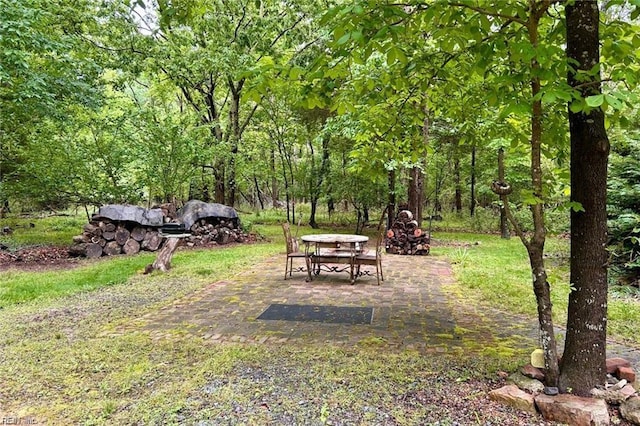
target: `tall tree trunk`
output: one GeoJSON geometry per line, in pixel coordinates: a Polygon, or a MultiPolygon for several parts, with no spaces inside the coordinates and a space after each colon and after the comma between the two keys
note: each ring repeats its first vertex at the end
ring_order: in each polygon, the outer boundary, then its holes
{"type": "MultiPolygon", "coordinates": [[[[560,387],[562,391],[571,390],[574,394],[588,396],[591,388],[605,383],[606,369],[607,289],[607,254],[606,250],[607,234],[606,196],[609,143],[604,124],[604,112],[598,108],[586,113],[569,111],[569,118],[571,149],[571,200],[581,204],[583,211],[571,211],[571,238],[570,281],[573,288],[569,296],[566,342],[561,366],[560,387]]],[[[584,0],[566,5],[567,56],[570,61],[577,64],[576,71],[591,71],[599,62],[599,12],[596,0],[584,0]]],[[[599,74],[594,76],[591,84],[586,84],[583,78],[578,82],[575,72],[569,71],[568,80],[569,85],[578,89],[584,97],[601,93],[599,74]]]]}
{"type": "Polygon", "coordinates": [[[392,224],[395,218],[396,212],[396,196],[395,181],[396,177],[395,174],[395,170],[389,170],[388,175],[388,188],[387,221],[387,229],[391,229],[392,224]]]}
{"type": "Polygon", "coordinates": [[[272,205],[273,209],[278,207],[279,193],[278,178],[277,180],[276,170],[275,151],[270,149],[271,180],[271,185],[272,205]]]}
{"type": "Polygon", "coordinates": [[[262,195],[262,190],[261,192],[260,187],[257,176],[256,177],[255,171],[253,175],[254,186],[256,193],[257,198],[260,205],[260,209],[264,211],[264,203],[262,195]]]}
{"type": "Polygon", "coordinates": [[[422,168],[418,167],[413,167],[410,171],[408,190],[408,208],[414,215],[414,219],[418,221],[418,226],[421,226],[424,186],[424,174],[422,168]]]}
{"type": "Polygon", "coordinates": [[[230,142],[230,155],[228,163],[227,178],[227,192],[225,198],[225,204],[232,207],[235,205],[237,187],[236,174],[236,163],[239,143],[241,135],[240,122],[240,95],[244,82],[243,78],[236,84],[229,78],[228,82],[231,93],[231,101],[229,110],[230,134],[227,135],[230,142]]]}
{"type": "Polygon", "coordinates": [[[454,168],[455,190],[455,209],[458,214],[462,213],[462,190],[461,181],[460,164],[460,160],[457,153],[454,161],[454,168]]]}
{"type": "MultiPolygon", "coordinates": [[[[319,225],[317,224],[315,216],[316,216],[317,206],[322,190],[322,186],[325,176],[328,175],[330,163],[329,164],[330,154],[329,147],[330,137],[328,134],[323,136],[322,143],[322,159],[320,167],[316,177],[316,181],[311,183],[311,212],[309,220],[309,225],[314,229],[318,229],[319,225]]],[[[310,145],[313,143],[311,140],[310,145]]],[[[310,149],[313,149],[312,145],[310,149]]],[[[313,175],[316,175],[314,172],[313,175]]]]}
{"type": "MultiPolygon", "coordinates": [[[[414,218],[418,223],[419,228],[422,224],[424,200],[424,185],[425,179],[423,166],[426,162],[426,158],[423,158],[420,163],[420,166],[413,167],[410,172],[410,183],[408,193],[408,202],[409,210],[414,213],[414,218]]],[[[422,132],[422,139],[423,149],[426,148],[429,142],[429,122],[428,109],[425,107],[425,117],[423,121],[422,132]]]]}
{"type": "MultiPolygon", "coordinates": [[[[544,261],[544,248],[546,237],[546,233],[544,217],[544,206],[542,202],[538,202],[531,207],[534,231],[527,247],[533,276],[533,287],[537,302],[541,344],[544,352],[546,369],[545,382],[547,386],[557,387],[558,383],[559,369],[554,327],[552,317],[552,305],[550,295],[550,286],[548,282],[544,261]]],[[[542,101],[534,100],[532,105],[531,128],[531,175],[533,194],[539,200],[543,200],[542,159],[542,101]]],[[[538,31],[539,21],[545,12],[546,8],[531,12],[529,27],[529,34],[530,42],[534,49],[538,47],[538,31]]],[[[541,89],[540,74],[540,65],[535,57],[531,61],[532,75],[531,82],[532,96],[535,100],[541,89]]]]}
{"type": "MultiPolygon", "coordinates": [[[[504,205],[501,205],[500,210],[500,222],[501,238],[505,239],[509,239],[510,235],[507,218],[504,205]]],[[[501,147],[498,152],[498,178],[499,182],[503,183],[505,182],[504,159],[504,149],[501,147]]]]}
{"type": "Polygon", "coordinates": [[[218,166],[214,169],[213,174],[215,181],[214,195],[214,199],[216,203],[225,204],[225,168],[221,161],[217,161],[218,166]]]}
{"type": "MultiPolygon", "coordinates": [[[[540,201],[530,207],[533,223],[533,233],[531,237],[527,237],[510,210],[507,195],[502,194],[501,198],[506,215],[518,236],[526,247],[529,257],[533,283],[533,288],[537,304],[540,339],[540,344],[544,353],[545,369],[545,384],[550,387],[558,387],[559,375],[559,369],[558,358],[552,314],[552,306],[550,294],[550,288],[544,262],[544,248],[546,237],[543,202],[540,201]]],[[[542,103],[539,99],[533,101],[531,119],[531,149],[530,158],[531,184],[534,197],[539,200],[543,200],[543,178],[541,161],[542,149],[542,103]]],[[[527,25],[529,40],[535,50],[538,45],[538,31],[539,21],[549,7],[549,2],[535,3],[531,11],[527,25]]],[[[540,65],[535,56],[531,60],[531,77],[530,84],[533,99],[539,98],[541,87],[540,76],[540,65]]]]}
{"type": "Polygon", "coordinates": [[[473,217],[475,213],[476,201],[475,187],[476,175],[475,164],[476,166],[476,148],[475,143],[472,147],[471,156],[471,173],[470,196],[470,216],[473,217]]]}

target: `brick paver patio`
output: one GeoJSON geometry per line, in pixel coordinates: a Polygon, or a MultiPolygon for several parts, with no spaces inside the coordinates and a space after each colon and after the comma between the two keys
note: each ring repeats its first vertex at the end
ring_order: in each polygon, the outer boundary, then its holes
{"type": "MultiPolygon", "coordinates": [[[[460,296],[454,289],[454,278],[449,262],[437,256],[415,256],[383,255],[384,282],[378,287],[375,276],[361,276],[353,286],[349,282],[348,272],[336,273],[322,273],[311,282],[305,282],[306,273],[294,273],[294,277],[284,280],[285,255],[271,258],[226,280],[213,283],[198,291],[120,327],[117,333],[139,330],[147,331],[155,338],[170,338],[177,333],[191,333],[213,342],[236,342],[353,345],[375,344],[390,349],[413,349],[430,353],[454,353],[458,351],[498,352],[517,351],[528,353],[536,347],[537,323],[535,319],[507,314],[496,309],[478,305],[460,296]],[[360,325],[272,320],[257,320],[258,316],[274,303],[283,304],[373,307],[372,324],[360,325]]],[[[610,343],[610,355],[623,356],[631,360],[636,368],[640,367],[640,351],[610,343]]]]}

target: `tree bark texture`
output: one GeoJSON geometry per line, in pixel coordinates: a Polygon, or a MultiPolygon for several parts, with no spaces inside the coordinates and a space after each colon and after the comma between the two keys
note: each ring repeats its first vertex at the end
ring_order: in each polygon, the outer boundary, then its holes
{"type": "MultiPolygon", "coordinates": [[[[329,144],[331,139],[329,135],[324,135],[322,141],[322,159],[319,171],[315,177],[315,181],[311,181],[311,192],[310,196],[311,206],[311,212],[309,220],[309,225],[314,229],[318,229],[319,226],[316,220],[317,205],[321,194],[324,181],[324,177],[328,175],[330,166],[330,155],[329,144]]],[[[309,147],[313,149],[311,142],[309,147]]]]}
{"type": "MultiPolygon", "coordinates": [[[[506,239],[510,239],[510,233],[504,205],[502,205],[500,209],[500,222],[501,238],[506,239]]],[[[504,149],[500,148],[498,152],[498,181],[505,184],[504,156],[504,149]]]]}
{"type": "MultiPolygon", "coordinates": [[[[544,248],[546,237],[543,198],[543,177],[541,161],[542,153],[542,122],[543,116],[542,103],[539,99],[533,101],[531,120],[531,181],[533,194],[538,201],[531,206],[531,210],[534,230],[527,246],[533,278],[533,287],[537,302],[539,324],[540,328],[540,341],[544,354],[546,371],[545,378],[546,386],[558,386],[559,368],[554,326],[552,319],[552,305],[550,295],[550,286],[547,280],[546,269],[544,263],[544,248]]],[[[531,11],[528,24],[529,41],[534,49],[538,47],[538,31],[540,19],[544,16],[549,3],[541,3],[531,11]]],[[[531,60],[531,78],[530,83],[532,96],[535,100],[541,89],[540,72],[541,67],[535,56],[531,60]]]]}
{"type": "MultiPolygon", "coordinates": [[[[471,178],[470,188],[470,216],[473,217],[475,213],[476,202],[475,185],[476,176],[475,172],[476,158],[476,147],[477,146],[473,145],[471,153],[471,173],[470,180],[471,178]]],[[[437,203],[437,198],[436,201],[437,203]]]]}
{"type": "Polygon", "coordinates": [[[154,270],[158,270],[163,272],[167,272],[171,267],[171,262],[173,254],[177,248],[180,242],[181,238],[167,238],[167,240],[162,246],[162,247],[158,253],[156,260],[150,265],[145,268],[145,273],[148,273],[154,270]]]}
{"type": "MultiPolygon", "coordinates": [[[[409,208],[414,214],[414,218],[417,222],[420,228],[422,225],[424,198],[425,198],[424,194],[425,176],[423,167],[426,162],[426,157],[421,160],[420,165],[413,167],[410,171],[410,181],[408,191],[408,202],[409,208]]],[[[425,108],[425,117],[423,121],[422,132],[422,142],[425,148],[429,145],[429,112],[427,108],[425,108]]]]}
{"type": "MultiPolygon", "coordinates": [[[[593,387],[604,384],[606,376],[607,281],[607,221],[606,209],[607,171],[609,143],[604,124],[604,112],[598,108],[586,113],[569,111],[571,154],[571,200],[581,204],[583,211],[571,211],[571,238],[570,281],[573,288],[569,296],[566,343],[561,366],[560,391],[570,391],[577,395],[587,396],[593,387]]],[[[599,14],[597,1],[583,0],[566,6],[567,56],[570,61],[577,64],[577,70],[591,70],[599,61],[599,14]]],[[[599,75],[595,76],[591,84],[576,80],[575,74],[570,71],[568,77],[569,85],[580,88],[582,97],[601,93],[599,75]]]]}
{"type": "Polygon", "coordinates": [[[460,165],[460,161],[458,157],[458,153],[455,153],[456,157],[454,161],[455,190],[455,207],[456,213],[461,214],[462,212],[462,189],[461,180],[460,165]]]}
{"type": "Polygon", "coordinates": [[[278,208],[279,192],[279,187],[276,172],[275,150],[270,150],[270,160],[271,186],[272,208],[278,208]]]}
{"type": "Polygon", "coordinates": [[[394,217],[396,213],[396,202],[397,204],[396,196],[395,179],[396,177],[395,170],[388,170],[388,193],[387,216],[387,229],[390,229],[394,220],[394,217]]]}
{"type": "Polygon", "coordinates": [[[413,167],[410,171],[408,190],[408,208],[414,214],[414,218],[417,222],[419,227],[421,226],[424,185],[424,175],[423,170],[419,167],[413,167]]]}

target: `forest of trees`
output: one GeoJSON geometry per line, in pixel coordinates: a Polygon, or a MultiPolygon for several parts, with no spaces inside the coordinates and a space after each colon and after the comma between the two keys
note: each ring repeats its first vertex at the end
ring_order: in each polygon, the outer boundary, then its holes
{"type": "Polygon", "coordinates": [[[633,159],[638,140],[638,37],[633,2],[611,1],[600,3],[603,93],[577,100],[566,82],[567,62],[564,57],[564,1],[515,1],[499,6],[473,2],[441,1],[370,5],[310,0],[288,3],[264,1],[83,1],[0,0],[0,201],[4,209],[51,209],[119,203],[148,204],[196,199],[261,209],[311,203],[313,225],[318,204],[330,210],[345,206],[366,219],[369,209],[407,202],[420,218],[452,211],[467,215],[498,212],[500,199],[491,190],[491,182],[498,178],[498,151],[503,150],[513,212],[525,232],[534,228],[527,206],[543,203],[552,219],[545,223],[550,232],[568,231],[569,181],[568,102],[572,109],[601,108],[606,112],[613,154],[611,209],[619,263],[636,269],[638,215],[630,191],[634,191],[634,173],[618,165],[633,159]],[[540,104],[541,188],[533,189],[530,177],[531,107],[540,104]],[[533,32],[528,19],[534,9],[544,10],[533,32]],[[540,81],[534,95],[530,89],[532,74],[540,81]]]}
{"type": "MultiPolygon", "coordinates": [[[[285,206],[289,220],[294,219],[296,202],[311,204],[310,223],[315,227],[317,207],[348,208],[360,219],[370,210],[406,203],[421,218],[446,212],[468,215],[504,210],[528,250],[534,271],[540,269],[534,288],[542,306],[547,283],[542,261],[545,232],[568,231],[570,211],[573,226],[583,225],[584,202],[571,197],[582,182],[571,182],[570,173],[582,173],[589,160],[589,132],[601,133],[600,165],[606,170],[610,142],[609,192],[612,262],[620,266],[632,283],[639,278],[640,222],[638,181],[640,41],[638,1],[593,1],[517,0],[506,2],[462,1],[352,2],[304,0],[294,2],[205,0],[0,0],[0,201],[3,209],[51,209],[119,203],[146,204],[197,199],[260,209],[285,206]],[[504,183],[511,189],[508,197],[492,193],[492,182],[499,180],[498,157],[504,158],[504,183]]],[[[563,382],[568,387],[580,390],[580,384],[563,382]]]]}

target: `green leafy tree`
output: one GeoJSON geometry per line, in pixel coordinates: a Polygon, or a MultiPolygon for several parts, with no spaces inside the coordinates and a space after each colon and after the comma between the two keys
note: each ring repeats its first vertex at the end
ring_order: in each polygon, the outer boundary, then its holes
{"type": "MultiPolygon", "coordinates": [[[[60,130],[82,109],[96,107],[101,97],[101,85],[98,80],[100,69],[92,59],[84,53],[85,44],[79,34],[82,28],[82,22],[90,21],[89,2],[82,1],[72,5],[65,1],[16,0],[0,0],[0,123],[0,189],[5,204],[10,196],[15,199],[33,196],[41,200],[53,197],[52,185],[42,185],[42,179],[37,179],[40,174],[55,174],[55,170],[33,169],[34,153],[43,154],[39,148],[52,141],[65,144],[67,139],[60,130]]],[[[62,154],[53,161],[64,165],[67,146],[57,150],[51,147],[49,155],[62,154]]]]}
{"type": "MultiPolygon", "coordinates": [[[[112,41],[123,51],[129,44],[129,34],[134,34],[135,46],[126,51],[123,57],[139,56],[134,64],[144,64],[143,68],[121,66],[133,72],[144,71],[153,79],[166,77],[181,94],[187,106],[198,115],[202,125],[209,130],[208,152],[213,156],[201,165],[203,170],[211,173],[215,201],[232,205],[236,202],[239,183],[237,177],[238,165],[241,161],[242,137],[258,108],[262,93],[259,89],[279,62],[284,62],[288,52],[295,49],[297,40],[295,32],[306,24],[314,9],[310,3],[301,3],[285,7],[282,3],[270,1],[250,2],[229,2],[213,0],[186,1],[176,0],[145,4],[147,8],[143,20],[135,16],[140,6],[127,10],[115,9],[111,18],[127,29],[114,34],[112,41]]],[[[204,199],[210,197],[210,187],[203,178],[204,185],[201,190],[204,199]]]]}
{"type": "MultiPolygon", "coordinates": [[[[528,152],[530,176],[528,186],[523,193],[523,201],[530,211],[533,225],[531,234],[526,234],[513,213],[505,196],[502,201],[513,227],[528,251],[532,270],[534,292],[538,303],[538,317],[547,373],[546,381],[549,386],[558,386],[560,376],[551,307],[550,290],[544,260],[544,247],[546,236],[545,209],[555,188],[545,177],[545,157],[553,159],[556,166],[566,167],[568,146],[565,142],[567,116],[563,113],[565,104],[570,103],[570,114],[588,114],[593,108],[619,106],[625,99],[622,91],[610,90],[607,96],[584,92],[575,79],[565,80],[564,76],[574,71],[572,59],[567,65],[563,48],[565,40],[565,22],[562,18],[564,2],[530,0],[484,4],[468,1],[409,2],[402,5],[381,5],[373,9],[363,2],[336,8],[326,16],[335,29],[332,55],[347,59],[329,61],[321,68],[334,70],[345,61],[362,61],[375,56],[373,52],[383,52],[388,64],[405,64],[394,70],[394,86],[418,87],[439,93],[451,93],[456,84],[468,90],[470,86],[460,78],[460,74],[478,77],[482,84],[476,85],[477,93],[487,100],[478,105],[498,108],[500,118],[513,124],[514,139],[512,146],[525,146],[528,152]],[[409,39],[429,40],[420,45],[440,53],[427,59],[414,55],[409,39]],[[422,80],[412,81],[417,67],[421,69],[422,80]],[[427,75],[439,77],[435,84],[427,75]],[[526,130],[522,125],[528,116],[526,130]]],[[[618,21],[609,25],[618,29],[620,45],[608,53],[617,53],[619,57],[608,62],[608,77],[614,80],[634,81],[633,72],[624,72],[617,64],[630,59],[629,53],[635,41],[627,36],[628,27],[618,21]]],[[[575,380],[569,363],[578,363],[576,359],[563,363],[566,372],[562,377],[562,390],[570,387],[579,394],[586,393],[594,375],[583,381],[575,380]]],[[[591,87],[599,69],[597,60],[588,71],[580,68],[577,78],[591,87]]],[[[455,111],[445,97],[439,106],[430,106],[434,113],[455,111]]],[[[593,335],[592,344],[604,347],[603,335],[593,335]]],[[[578,299],[589,290],[582,286],[572,297],[578,299]]],[[[456,114],[454,117],[472,126],[474,121],[456,114]]],[[[580,317],[581,313],[572,311],[569,325],[580,317]]],[[[591,351],[593,365],[600,365],[597,353],[591,351]]],[[[594,8],[596,2],[579,2],[582,7],[594,8]]],[[[602,324],[588,323],[601,330],[602,324]]],[[[567,28],[567,34],[573,34],[574,28],[567,28]]],[[[568,25],[578,25],[568,18],[568,25]]],[[[572,142],[576,136],[572,128],[572,142]]]]}

